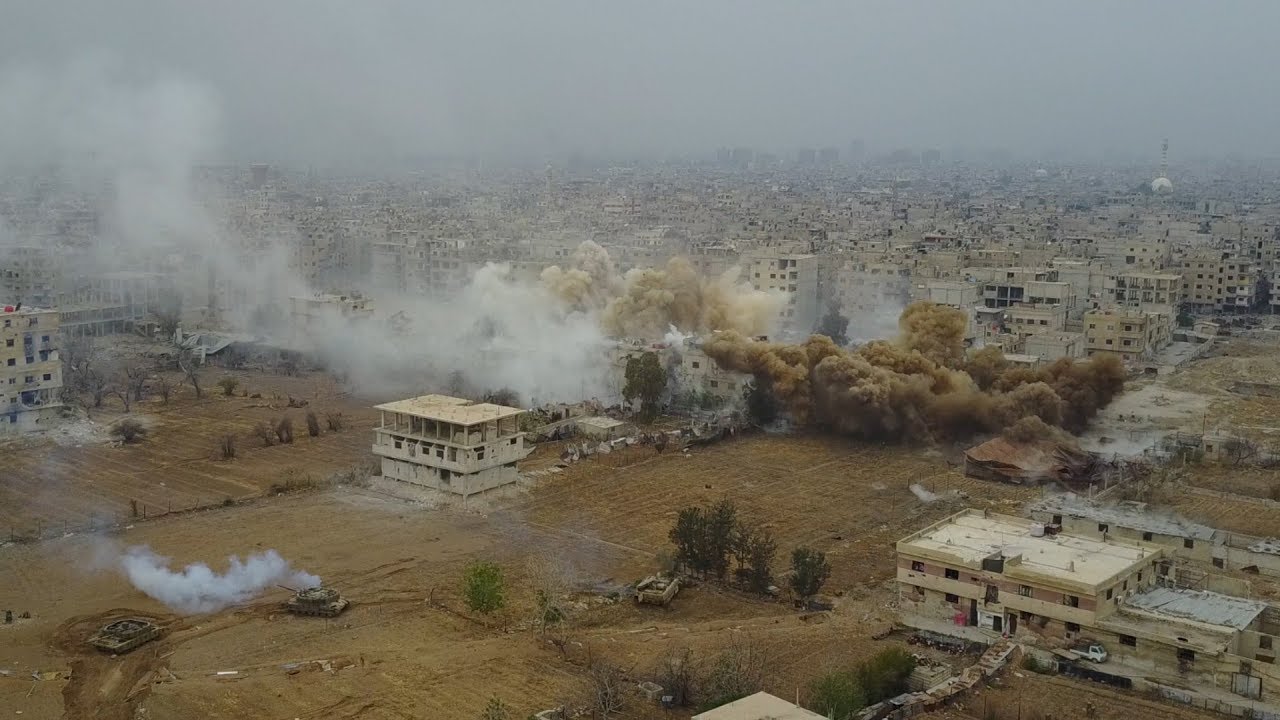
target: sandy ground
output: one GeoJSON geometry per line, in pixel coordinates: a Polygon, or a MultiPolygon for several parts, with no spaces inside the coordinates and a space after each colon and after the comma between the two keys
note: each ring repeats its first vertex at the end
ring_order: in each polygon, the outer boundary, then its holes
{"type": "Polygon", "coordinates": [[[123,446],[102,441],[102,429],[126,416],[116,399],[91,412],[89,420],[70,424],[74,427],[99,429],[0,445],[0,538],[51,534],[132,520],[136,501],[138,516],[180,511],[258,495],[272,485],[309,476],[322,479],[368,456],[376,415],[367,402],[349,398],[324,374],[295,377],[238,372],[226,373],[210,369],[205,372],[206,396],[198,401],[189,386],[182,387],[166,405],[157,398],[135,404],[130,415],[141,419],[152,429],[142,442],[123,446]],[[295,443],[267,447],[249,431],[261,421],[273,421],[287,415],[295,422],[295,443]],[[308,437],[304,419],[307,410],[315,410],[323,426],[325,413],[342,412],[347,421],[343,431],[308,437]],[[213,383],[227,374],[239,380],[243,391],[263,397],[225,397],[213,383]],[[233,434],[238,452],[234,461],[222,461],[218,448],[221,437],[233,434]],[[289,396],[309,401],[307,408],[287,408],[289,396]]]}
{"type": "MultiPolygon", "coordinates": [[[[905,486],[921,480],[938,493],[966,492],[971,503],[998,507],[1023,502],[1029,491],[965,479],[935,456],[846,445],[836,440],[760,436],[682,454],[640,449],[577,465],[489,512],[432,511],[359,488],[334,488],[141,522],[116,535],[76,535],[34,544],[11,544],[0,549],[0,607],[32,612],[32,618],[2,630],[0,704],[36,718],[133,718],[140,707],[148,718],[224,717],[339,718],[475,717],[491,695],[503,697],[523,715],[582,695],[586,653],[607,658],[638,677],[648,677],[658,658],[676,643],[709,657],[733,638],[750,638],[772,657],[768,687],[790,697],[820,671],[848,665],[897,640],[869,640],[892,620],[892,542],[903,530],[956,510],[959,500],[923,505],[905,486]],[[530,628],[531,594],[523,569],[530,554],[557,559],[583,588],[615,588],[652,569],[655,553],[667,550],[666,531],[679,506],[728,496],[773,530],[780,543],[778,569],[796,543],[827,549],[835,570],[828,588],[841,603],[832,616],[806,620],[788,605],[709,586],[689,588],[666,610],[609,602],[594,594],[577,595],[564,656],[530,628]],[[220,570],[226,557],[274,547],[298,567],[318,574],[351,599],[353,606],[337,620],[297,618],[279,611],[287,592],[275,589],[248,605],[205,616],[182,618],[137,592],[109,566],[114,548],[143,543],[178,563],[208,561],[220,570]],[[483,621],[464,610],[458,585],[468,561],[493,558],[508,571],[511,603],[495,617],[483,621]],[[100,655],[83,642],[100,624],[125,614],[150,616],[169,626],[167,636],[119,659],[100,655]],[[32,670],[73,670],[72,680],[29,681],[32,670]],[[328,659],[327,667],[303,664],[291,675],[288,664],[328,659]]],[[[637,702],[628,717],[647,717],[649,712],[637,702]]]]}

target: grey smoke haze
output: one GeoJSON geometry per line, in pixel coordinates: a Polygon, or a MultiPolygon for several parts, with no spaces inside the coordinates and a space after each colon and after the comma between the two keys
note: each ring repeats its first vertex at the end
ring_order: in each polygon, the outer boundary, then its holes
{"type": "MultiPolygon", "coordinates": [[[[704,152],[721,144],[779,148],[867,141],[870,147],[1005,147],[1020,152],[1089,155],[1114,148],[1154,158],[1161,137],[1170,136],[1177,157],[1228,152],[1276,154],[1280,141],[1272,126],[1280,110],[1269,61],[1280,5],[1270,0],[1034,3],[992,0],[959,3],[839,2],[770,3],[729,1],[625,3],[549,0],[536,3],[296,0],[167,3],[144,0],[14,0],[0,25],[0,68],[37,68],[112,58],[117,79],[130,83],[178,76],[222,103],[225,143],[214,149],[225,159],[311,164],[379,164],[427,153],[538,154],[571,151],[620,154],[704,152]]],[[[40,143],[44,128],[30,128],[32,143],[40,143]]]]}
{"type": "Polygon", "coordinates": [[[204,563],[193,563],[178,571],[170,570],[169,559],[158,555],[145,546],[132,546],[119,558],[119,566],[134,587],[173,610],[183,614],[199,614],[215,612],[235,604],[249,601],[270,587],[279,584],[298,589],[320,586],[320,577],[293,569],[275,550],[249,555],[243,560],[236,556],[228,557],[229,568],[225,573],[217,573],[204,563]]]}

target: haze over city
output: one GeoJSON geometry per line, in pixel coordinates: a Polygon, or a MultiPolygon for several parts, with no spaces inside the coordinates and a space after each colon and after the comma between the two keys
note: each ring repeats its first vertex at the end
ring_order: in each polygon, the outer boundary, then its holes
{"type": "Polygon", "coordinates": [[[762,2],[534,3],[285,0],[204,4],[16,0],[0,14],[0,709],[36,719],[286,718],[522,720],[989,720],[1280,718],[1280,179],[1272,53],[1280,5],[1269,3],[762,2]]]}

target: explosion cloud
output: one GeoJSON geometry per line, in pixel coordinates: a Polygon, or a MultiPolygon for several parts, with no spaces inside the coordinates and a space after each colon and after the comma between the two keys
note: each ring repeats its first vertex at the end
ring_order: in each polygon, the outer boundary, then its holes
{"type": "Polygon", "coordinates": [[[769,331],[780,307],[780,296],[755,290],[740,280],[736,267],[714,278],[703,277],[685,258],[671,258],[663,268],[636,268],[619,277],[607,252],[598,244],[588,241],[579,246],[567,268],[552,266],[545,269],[541,276],[542,283],[571,313],[600,311],[603,330],[610,335],[622,337],[661,337],[673,327],[682,332],[730,330],[746,335],[760,335],[769,331]]]}
{"type": "Polygon", "coordinates": [[[1080,363],[1065,358],[1040,368],[1014,368],[996,351],[984,349],[967,356],[963,342],[966,318],[958,310],[919,301],[907,307],[900,318],[900,335],[895,342],[875,341],[851,351],[842,349],[824,336],[814,335],[799,346],[753,341],[731,331],[716,335],[702,347],[722,368],[755,375],[800,422],[868,439],[912,442],[957,439],[1016,427],[1019,433],[1034,432],[1040,425],[1023,420],[1034,417],[1040,424],[1078,432],[1123,389],[1125,372],[1119,359],[1104,355],[1080,363]]]}
{"type": "Polygon", "coordinates": [[[198,614],[215,612],[229,606],[251,600],[265,589],[277,584],[286,584],[298,590],[320,585],[320,579],[312,574],[294,570],[274,549],[247,556],[243,561],[234,555],[229,558],[229,567],[226,573],[218,574],[203,563],[194,563],[177,572],[169,568],[169,560],[156,554],[146,546],[133,546],[120,559],[120,568],[136,588],[175,611],[184,614],[198,614]]]}

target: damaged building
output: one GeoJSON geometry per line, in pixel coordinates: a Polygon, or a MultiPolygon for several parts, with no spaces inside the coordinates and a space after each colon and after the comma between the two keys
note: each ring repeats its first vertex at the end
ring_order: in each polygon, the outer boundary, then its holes
{"type": "Polygon", "coordinates": [[[60,396],[63,384],[62,367],[58,351],[60,340],[59,313],[54,310],[8,305],[0,310],[0,434],[38,429],[55,418],[62,407],[60,396]]]}
{"type": "Polygon", "coordinates": [[[1039,521],[969,509],[953,515],[897,542],[897,574],[904,623],[930,628],[943,624],[970,628],[994,638],[1007,635],[1029,644],[1058,648],[1081,642],[1102,643],[1113,661],[1149,675],[1222,688],[1250,698],[1280,691],[1280,669],[1275,666],[1274,642],[1280,631],[1280,609],[1262,601],[1178,585],[1171,573],[1170,553],[1159,543],[1059,533],[1039,521]]]}
{"type": "Polygon", "coordinates": [[[1098,455],[1051,440],[1020,441],[999,436],[971,448],[964,452],[964,473],[970,477],[1007,483],[1032,485],[1055,483],[1070,487],[1087,487],[1101,476],[1109,466],[1098,455]]]}
{"type": "Polygon", "coordinates": [[[516,464],[532,450],[525,445],[519,421],[522,409],[442,395],[427,395],[374,406],[381,413],[381,422],[375,430],[373,453],[381,458],[381,472],[384,477],[460,496],[465,498],[517,482],[516,464]]]}

